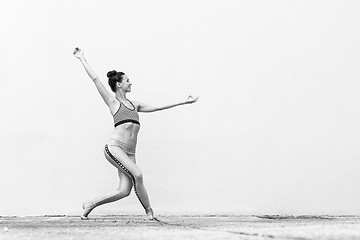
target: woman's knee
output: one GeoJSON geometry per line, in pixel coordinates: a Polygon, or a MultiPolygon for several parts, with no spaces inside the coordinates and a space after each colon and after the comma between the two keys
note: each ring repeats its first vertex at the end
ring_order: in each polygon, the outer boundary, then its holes
{"type": "Polygon", "coordinates": [[[118,188],[117,191],[116,197],[120,199],[121,198],[129,196],[131,192],[131,188],[118,188]]]}
{"type": "Polygon", "coordinates": [[[139,171],[140,172],[133,173],[133,176],[136,183],[142,183],[143,181],[143,176],[141,172],[139,171]]]}

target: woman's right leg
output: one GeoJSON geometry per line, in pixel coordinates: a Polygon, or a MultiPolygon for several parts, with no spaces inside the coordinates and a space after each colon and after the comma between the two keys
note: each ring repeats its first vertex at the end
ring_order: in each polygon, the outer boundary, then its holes
{"type": "Polygon", "coordinates": [[[125,174],[122,171],[118,170],[119,180],[120,180],[119,187],[114,191],[108,193],[100,197],[93,202],[97,206],[115,201],[119,200],[130,195],[132,187],[132,180],[125,174]]]}
{"type": "Polygon", "coordinates": [[[84,211],[82,215],[81,216],[82,219],[87,219],[88,214],[96,207],[107,203],[113,202],[128,196],[131,192],[132,186],[132,180],[126,174],[119,170],[118,169],[119,181],[120,179],[119,187],[115,190],[105,194],[91,201],[90,201],[83,203],[83,207],[84,211]]]}
{"type": "Polygon", "coordinates": [[[146,212],[150,220],[154,218],[147,192],[144,185],[143,181],[143,177],[140,169],[135,163],[135,158],[133,157],[131,158],[119,147],[111,145],[105,145],[105,155],[107,159],[110,163],[129,176],[133,183],[135,192],[139,200],[146,212]]]}

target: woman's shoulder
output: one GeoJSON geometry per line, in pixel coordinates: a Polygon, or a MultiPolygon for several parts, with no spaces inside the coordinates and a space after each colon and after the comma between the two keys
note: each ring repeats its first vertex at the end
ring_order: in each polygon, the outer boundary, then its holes
{"type": "Polygon", "coordinates": [[[129,100],[132,105],[138,110],[138,109],[141,104],[142,103],[136,100],[129,100]]]}

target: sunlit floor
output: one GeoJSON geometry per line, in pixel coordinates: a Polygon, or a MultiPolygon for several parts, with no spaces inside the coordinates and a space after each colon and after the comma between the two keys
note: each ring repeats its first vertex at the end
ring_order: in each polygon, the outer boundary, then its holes
{"type": "Polygon", "coordinates": [[[156,221],[144,220],[143,216],[135,215],[92,215],[90,220],[82,220],[77,216],[67,216],[31,216],[25,217],[7,216],[0,217],[0,239],[51,239],[98,239],[102,240],[109,239],[154,239],[158,240],[165,239],[299,239],[303,240],[310,239],[360,239],[360,216],[288,216],[272,215],[250,216],[212,215],[170,215],[158,216],[156,221]]]}

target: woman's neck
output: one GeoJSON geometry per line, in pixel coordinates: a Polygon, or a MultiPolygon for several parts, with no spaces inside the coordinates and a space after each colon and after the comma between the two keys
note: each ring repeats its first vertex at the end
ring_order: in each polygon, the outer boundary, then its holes
{"type": "Polygon", "coordinates": [[[122,100],[127,100],[126,95],[126,93],[121,91],[117,91],[116,94],[115,93],[117,99],[122,100]]]}

